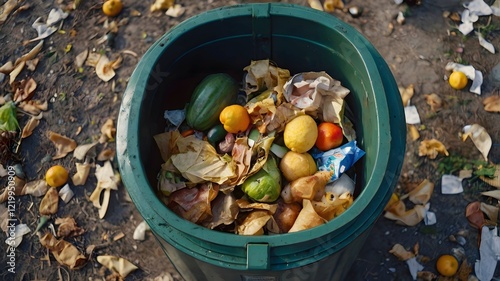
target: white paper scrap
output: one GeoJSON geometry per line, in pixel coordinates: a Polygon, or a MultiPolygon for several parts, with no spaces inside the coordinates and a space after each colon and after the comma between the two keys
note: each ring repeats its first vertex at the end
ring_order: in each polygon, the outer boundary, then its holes
{"type": "Polygon", "coordinates": [[[492,14],[492,10],[491,7],[482,0],[474,0],[472,1],[463,5],[463,6],[470,11],[471,14],[474,14],[479,16],[490,15],[492,14]]]}
{"type": "Polygon", "coordinates": [[[414,257],[407,260],[406,261],[407,264],[411,275],[412,275],[413,279],[413,280],[417,280],[417,274],[418,272],[423,270],[424,268],[416,259],[416,257],[414,257]]]}
{"type": "Polygon", "coordinates": [[[443,175],[441,180],[441,184],[442,194],[458,194],[463,192],[462,181],[462,179],[456,176],[452,175],[443,175]]]}
{"type": "Polygon", "coordinates": [[[481,88],[483,81],[483,76],[481,71],[477,70],[475,71],[475,75],[471,86],[469,90],[469,91],[478,95],[481,95],[481,88]]]}
{"type": "Polygon", "coordinates": [[[133,239],[136,240],[141,241],[145,240],[145,235],[146,231],[150,230],[150,228],[148,224],[144,221],[142,221],[136,228],[134,231],[133,235],[133,239]]]}
{"type": "Polygon", "coordinates": [[[495,54],[495,49],[493,44],[489,42],[485,39],[484,38],[481,33],[477,32],[476,33],[477,37],[478,35],[479,44],[491,53],[494,54],[495,54]]]}
{"type": "Polygon", "coordinates": [[[500,238],[498,235],[497,229],[495,226],[491,231],[487,226],[483,226],[481,231],[481,241],[479,249],[480,253],[480,260],[476,260],[475,267],[475,271],[476,277],[480,280],[492,280],[494,274],[498,259],[496,258],[500,256],[500,238]]]}
{"type": "Polygon", "coordinates": [[[437,220],[435,213],[431,211],[429,211],[430,209],[430,203],[426,203],[428,204],[425,204],[425,208],[426,212],[424,219],[425,226],[426,225],[432,225],[436,224],[437,220]]]}
{"type": "Polygon", "coordinates": [[[14,248],[17,248],[21,243],[23,239],[23,236],[31,231],[27,225],[25,224],[19,224],[15,226],[15,229],[12,236],[10,236],[6,239],[5,243],[14,248]]]}
{"type": "Polygon", "coordinates": [[[409,124],[420,124],[421,122],[417,109],[414,105],[410,105],[412,106],[408,106],[404,107],[406,123],[409,124]]]}

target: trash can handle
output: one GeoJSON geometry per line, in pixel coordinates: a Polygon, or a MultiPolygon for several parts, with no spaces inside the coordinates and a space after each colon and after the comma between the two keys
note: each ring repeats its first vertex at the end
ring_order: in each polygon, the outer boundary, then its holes
{"type": "Polygon", "coordinates": [[[270,267],[270,257],[269,244],[265,243],[247,243],[247,269],[252,270],[268,270],[270,267]]]}
{"type": "Polygon", "coordinates": [[[260,4],[252,5],[252,30],[254,49],[254,59],[266,59],[271,57],[272,47],[272,42],[271,36],[272,32],[271,27],[271,22],[270,11],[271,5],[267,3],[265,4],[260,4]]]}

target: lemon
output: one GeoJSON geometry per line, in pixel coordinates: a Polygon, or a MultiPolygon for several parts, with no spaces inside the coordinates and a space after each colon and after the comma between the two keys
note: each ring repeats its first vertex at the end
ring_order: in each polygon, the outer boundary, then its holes
{"type": "Polygon", "coordinates": [[[450,74],[449,79],[448,81],[450,86],[455,89],[458,90],[465,88],[468,82],[468,79],[464,73],[460,71],[453,71],[451,75],[450,74]]]}
{"type": "Polygon", "coordinates": [[[285,145],[291,150],[295,152],[302,153],[306,152],[311,149],[314,145],[318,136],[318,132],[317,125],[315,121],[311,116],[307,115],[301,115],[293,119],[285,125],[284,134],[283,134],[285,145]]]}
{"type": "Polygon", "coordinates": [[[281,160],[280,165],[280,169],[284,177],[290,182],[302,177],[313,175],[317,171],[317,167],[315,162],[312,156],[308,153],[299,153],[291,151],[288,151],[281,160]]]}
{"type": "Polygon", "coordinates": [[[45,179],[48,185],[52,187],[58,187],[63,185],[67,182],[68,178],[69,177],[68,172],[63,166],[59,165],[54,165],[47,170],[45,177],[45,179]]]}

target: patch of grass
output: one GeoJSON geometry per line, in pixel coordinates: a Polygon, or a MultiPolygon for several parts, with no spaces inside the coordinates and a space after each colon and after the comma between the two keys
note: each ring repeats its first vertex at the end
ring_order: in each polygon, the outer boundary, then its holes
{"type": "Polygon", "coordinates": [[[461,170],[471,170],[473,175],[473,179],[483,176],[493,178],[496,170],[495,165],[482,160],[475,160],[467,159],[459,155],[450,155],[450,156],[443,158],[439,164],[437,170],[441,175],[446,174],[453,174],[458,172],[461,170]]]}

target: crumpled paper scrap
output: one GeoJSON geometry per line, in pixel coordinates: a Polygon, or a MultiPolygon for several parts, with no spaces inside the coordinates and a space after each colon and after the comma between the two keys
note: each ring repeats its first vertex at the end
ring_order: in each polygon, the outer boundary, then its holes
{"type": "Polygon", "coordinates": [[[36,19],[32,26],[37,32],[38,36],[34,38],[29,40],[28,42],[32,42],[46,38],[56,32],[58,28],[53,25],[57,24],[60,21],[66,18],[69,14],[64,12],[60,8],[56,9],[52,9],[49,13],[46,23],[41,22],[41,18],[40,17],[36,19]]]}
{"type": "Polygon", "coordinates": [[[462,23],[459,26],[459,31],[466,35],[474,30],[473,23],[479,19],[479,16],[490,15],[493,13],[492,8],[486,4],[483,0],[474,0],[464,4],[465,9],[461,15],[461,19],[462,23]]]}
{"type": "Polygon", "coordinates": [[[484,127],[478,124],[473,124],[471,125],[467,125],[463,127],[463,132],[462,139],[464,142],[467,138],[471,138],[471,139],[476,147],[481,153],[486,161],[488,161],[488,155],[490,150],[492,146],[492,141],[491,137],[488,133],[484,127]]]}
{"type": "Polygon", "coordinates": [[[284,95],[287,101],[299,108],[303,109],[307,112],[311,112],[314,115],[318,114],[321,120],[338,124],[342,124],[343,119],[344,99],[350,92],[350,90],[342,86],[340,81],[334,79],[325,72],[308,72],[296,74],[284,84],[284,95]]]}
{"type": "Polygon", "coordinates": [[[475,264],[475,274],[479,280],[492,280],[495,270],[497,263],[497,257],[500,256],[500,238],[498,236],[497,226],[490,230],[487,226],[483,226],[481,230],[481,240],[479,249],[480,253],[480,260],[477,260],[475,264]]]}
{"type": "Polygon", "coordinates": [[[460,71],[464,73],[468,79],[472,80],[473,81],[469,91],[476,94],[481,95],[481,86],[483,82],[483,75],[481,71],[477,70],[472,66],[468,65],[464,65],[452,62],[450,62],[446,65],[445,69],[449,71],[460,71]]]}
{"type": "Polygon", "coordinates": [[[411,106],[405,106],[404,108],[406,123],[409,124],[420,124],[421,122],[417,108],[413,105],[409,105],[411,106]]]}
{"type": "Polygon", "coordinates": [[[458,194],[463,192],[462,179],[462,178],[452,175],[443,175],[441,179],[442,194],[458,194]]]}
{"type": "Polygon", "coordinates": [[[391,253],[399,259],[404,261],[407,263],[410,273],[412,276],[413,280],[417,280],[417,274],[418,272],[423,270],[424,268],[417,260],[414,252],[409,251],[404,248],[401,244],[395,244],[391,250],[388,252],[391,253]]]}

